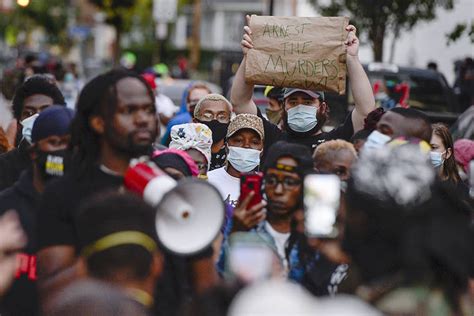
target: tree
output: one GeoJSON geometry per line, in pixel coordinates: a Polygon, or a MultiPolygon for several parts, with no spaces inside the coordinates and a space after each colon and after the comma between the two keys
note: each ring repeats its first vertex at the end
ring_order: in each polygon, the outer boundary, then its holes
{"type": "Polygon", "coordinates": [[[105,22],[113,26],[116,32],[116,43],[114,47],[114,62],[117,64],[119,61],[121,49],[120,47],[121,37],[124,32],[129,30],[131,23],[132,16],[133,18],[135,6],[141,1],[131,0],[88,0],[99,8],[105,13],[106,17],[105,22]]]}
{"type": "Polygon", "coordinates": [[[366,33],[372,46],[375,61],[383,61],[384,51],[384,40],[387,33],[394,33],[395,41],[402,30],[410,30],[419,22],[432,20],[436,18],[436,9],[440,7],[449,10],[453,8],[454,4],[454,0],[332,0],[329,5],[321,4],[319,0],[311,0],[312,4],[321,12],[323,16],[350,15],[351,20],[357,27],[360,34],[366,33]]]}
{"type": "Polygon", "coordinates": [[[474,20],[472,20],[469,25],[469,23],[468,22],[462,23],[458,23],[455,27],[450,33],[446,34],[447,41],[447,45],[451,45],[450,44],[455,42],[459,39],[465,35],[467,35],[470,39],[471,43],[474,43],[474,20]]]}
{"type": "Polygon", "coordinates": [[[50,1],[33,1],[26,7],[16,6],[10,13],[2,13],[2,17],[0,20],[0,34],[8,38],[10,34],[13,35],[12,44],[17,46],[16,37],[21,30],[28,33],[39,27],[43,29],[46,36],[46,40],[48,44],[59,45],[64,52],[72,45],[67,35],[68,7],[64,0],[52,0],[50,1]]]}

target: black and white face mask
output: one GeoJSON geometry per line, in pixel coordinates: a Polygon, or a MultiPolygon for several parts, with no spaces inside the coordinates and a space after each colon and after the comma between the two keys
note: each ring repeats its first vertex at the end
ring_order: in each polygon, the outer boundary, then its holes
{"type": "Polygon", "coordinates": [[[68,162],[68,150],[46,151],[36,150],[37,156],[35,162],[39,170],[44,181],[47,181],[53,178],[63,176],[67,168],[68,162]]]}

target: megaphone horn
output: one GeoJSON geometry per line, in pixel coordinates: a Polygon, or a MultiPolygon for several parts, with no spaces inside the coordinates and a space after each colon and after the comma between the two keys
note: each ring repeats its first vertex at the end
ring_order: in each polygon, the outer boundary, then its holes
{"type": "Polygon", "coordinates": [[[127,189],[142,196],[146,202],[157,208],[156,223],[157,234],[160,241],[170,252],[189,255],[200,251],[212,243],[219,232],[224,220],[225,210],[225,205],[218,190],[208,183],[201,180],[191,179],[184,179],[177,182],[165,173],[151,162],[141,160],[132,162],[125,174],[124,184],[127,189]]]}
{"type": "Polygon", "coordinates": [[[176,253],[181,254],[190,254],[198,252],[212,243],[220,231],[224,220],[225,210],[225,205],[219,192],[210,184],[202,180],[192,179],[189,178],[179,181],[176,187],[166,194],[158,205],[156,217],[156,226],[159,239],[167,248],[176,253]]]}
{"type": "Polygon", "coordinates": [[[141,159],[132,161],[124,176],[124,186],[130,191],[142,196],[146,202],[155,207],[160,202],[164,195],[176,186],[176,181],[155,165],[152,162],[141,159]]]}

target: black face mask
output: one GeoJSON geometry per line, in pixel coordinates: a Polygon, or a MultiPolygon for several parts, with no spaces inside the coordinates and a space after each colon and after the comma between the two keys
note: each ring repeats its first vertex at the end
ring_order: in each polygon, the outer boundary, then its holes
{"type": "Polygon", "coordinates": [[[201,123],[204,124],[210,128],[212,132],[212,134],[213,144],[214,144],[222,140],[226,137],[229,124],[230,123],[222,123],[216,120],[208,121],[203,121],[197,120],[201,123]]]}
{"type": "Polygon", "coordinates": [[[63,176],[66,170],[69,163],[69,155],[67,150],[50,151],[46,152],[47,151],[36,150],[37,156],[35,162],[41,174],[42,180],[47,181],[53,178],[63,176]]]}
{"type": "Polygon", "coordinates": [[[211,162],[209,171],[219,168],[223,167],[225,164],[227,160],[227,156],[226,147],[223,147],[220,151],[211,155],[211,162]]]}

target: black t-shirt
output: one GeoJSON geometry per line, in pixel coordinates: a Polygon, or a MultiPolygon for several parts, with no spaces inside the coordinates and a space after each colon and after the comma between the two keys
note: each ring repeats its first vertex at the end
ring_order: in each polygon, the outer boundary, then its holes
{"type": "Polygon", "coordinates": [[[288,142],[301,144],[306,146],[313,152],[316,147],[322,143],[329,140],[340,139],[348,141],[353,136],[354,132],[352,120],[352,112],[349,113],[345,120],[341,125],[329,132],[323,132],[317,135],[314,135],[302,137],[296,137],[289,134],[285,131],[280,130],[277,126],[263,117],[261,111],[258,109],[258,115],[263,121],[265,137],[264,152],[267,152],[268,148],[274,143],[280,140],[284,140],[288,142]]]}
{"type": "Polygon", "coordinates": [[[26,234],[28,241],[26,246],[21,252],[16,255],[19,264],[15,274],[15,279],[11,287],[0,301],[0,315],[38,315],[38,297],[36,287],[36,263],[37,239],[36,235],[37,225],[37,204],[39,200],[39,194],[33,186],[32,175],[32,169],[30,168],[22,172],[19,179],[12,187],[0,192],[0,216],[10,209],[14,209],[18,214],[22,227],[26,234]]]}
{"type": "Polygon", "coordinates": [[[48,185],[41,199],[39,211],[39,249],[57,245],[71,245],[77,248],[79,244],[77,240],[77,236],[75,228],[75,220],[77,212],[83,201],[106,191],[117,190],[123,184],[123,177],[113,175],[103,172],[99,167],[95,167],[87,174],[80,177],[74,174],[68,174],[48,185]]]}
{"type": "Polygon", "coordinates": [[[8,188],[14,184],[18,179],[22,171],[28,168],[31,164],[31,160],[28,153],[29,144],[25,141],[22,141],[19,146],[19,147],[7,152],[0,155],[0,191],[8,188]]]}

